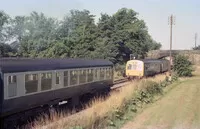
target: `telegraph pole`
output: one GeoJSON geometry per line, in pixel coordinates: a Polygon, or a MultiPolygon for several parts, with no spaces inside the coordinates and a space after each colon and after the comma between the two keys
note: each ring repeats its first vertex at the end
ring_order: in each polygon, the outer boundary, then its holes
{"type": "Polygon", "coordinates": [[[170,26],[170,59],[169,72],[169,73],[171,77],[171,72],[172,58],[171,52],[172,48],[172,26],[175,25],[175,17],[172,15],[171,15],[168,20],[170,20],[168,22],[170,26]]]}
{"type": "Polygon", "coordinates": [[[195,34],[195,47],[196,49],[197,38],[198,36],[196,32],[195,34]]]}

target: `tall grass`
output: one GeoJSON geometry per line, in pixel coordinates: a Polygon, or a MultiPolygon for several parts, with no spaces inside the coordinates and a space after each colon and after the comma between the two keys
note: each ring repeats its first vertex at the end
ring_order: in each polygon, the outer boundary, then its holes
{"type": "Polygon", "coordinates": [[[196,65],[192,67],[194,68],[192,69],[196,69],[193,71],[193,75],[196,76],[200,76],[200,65],[196,65]]]}
{"type": "Polygon", "coordinates": [[[108,118],[112,117],[112,114],[118,109],[124,105],[127,101],[131,100],[136,93],[137,92],[147,88],[147,84],[150,82],[160,83],[161,81],[165,80],[166,76],[164,75],[158,75],[153,78],[144,79],[141,81],[132,81],[134,82],[122,88],[117,92],[112,92],[110,96],[105,100],[101,98],[96,98],[91,101],[86,108],[86,109],[80,112],[73,115],[68,115],[71,113],[65,114],[67,113],[55,113],[57,112],[52,113],[50,119],[48,119],[45,117],[41,118],[37,121],[36,121],[32,127],[36,129],[65,129],[74,127],[78,126],[86,128],[101,128],[106,124],[108,123],[108,118]]]}

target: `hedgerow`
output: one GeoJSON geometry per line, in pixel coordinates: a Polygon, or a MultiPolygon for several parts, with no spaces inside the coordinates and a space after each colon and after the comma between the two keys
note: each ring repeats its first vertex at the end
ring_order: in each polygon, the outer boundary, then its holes
{"type": "Polygon", "coordinates": [[[193,72],[192,68],[192,64],[188,59],[186,56],[180,55],[176,55],[178,56],[175,56],[173,69],[177,74],[177,75],[181,77],[184,76],[192,76],[192,70],[193,72]]]}

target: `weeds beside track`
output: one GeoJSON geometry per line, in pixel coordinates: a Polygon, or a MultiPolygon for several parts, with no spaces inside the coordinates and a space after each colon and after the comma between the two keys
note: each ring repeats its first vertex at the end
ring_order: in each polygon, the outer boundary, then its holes
{"type": "MultiPolygon", "coordinates": [[[[92,100],[84,110],[78,113],[71,115],[65,113],[61,114],[52,114],[52,119],[41,119],[38,121],[34,123],[36,124],[32,127],[34,128],[53,129],[65,129],[69,128],[73,129],[75,127],[79,126],[85,128],[101,128],[109,123],[108,120],[113,117],[112,116],[115,111],[119,109],[124,105],[127,100],[131,100],[134,95],[136,91],[140,90],[145,89],[145,86],[141,86],[144,85],[140,82],[142,81],[135,80],[130,84],[126,86],[119,88],[118,92],[111,92],[111,94],[106,100],[101,98],[96,98],[92,100]]],[[[142,78],[143,81],[148,80],[146,81],[150,81],[152,80],[158,83],[159,83],[164,80],[165,80],[166,75],[159,75],[153,78],[143,79],[142,78]]]]}

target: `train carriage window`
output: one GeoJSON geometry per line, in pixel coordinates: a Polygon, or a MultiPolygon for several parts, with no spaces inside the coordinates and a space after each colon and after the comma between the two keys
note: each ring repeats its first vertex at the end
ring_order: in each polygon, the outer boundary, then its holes
{"type": "Polygon", "coordinates": [[[13,76],[8,76],[8,97],[12,97],[17,96],[17,79],[16,75],[11,75],[13,76]]]}
{"type": "Polygon", "coordinates": [[[68,86],[68,71],[65,71],[64,74],[64,87],[68,86]]]}
{"type": "Polygon", "coordinates": [[[93,80],[93,71],[94,73],[93,69],[88,69],[88,82],[92,82],[93,80]]]}
{"type": "Polygon", "coordinates": [[[38,90],[38,75],[36,74],[26,74],[25,77],[25,92],[26,94],[31,93],[37,92],[38,90]]]}
{"type": "Polygon", "coordinates": [[[61,79],[60,73],[57,72],[56,75],[56,84],[59,85],[60,83],[60,77],[61,79]]]}
{"type": "Polygon", "coordinates": [[[100,68],[100,80],[104,80],[105,72],[105,68],[100,68]]]}
{"type": "Polygon", "coordinates": [[[94,80],[97,81],[99,80],[98,73],[99,73],[99,69],[95,68],[97,69],[94,69],[94,80]]]}
{"type": "Polygon", "coordinates": [[[109,79],[110,77],[110,68],[106,68],[106,79],[109,79]]]}
{"type": "Polygon", "coordinates": [[[8,76],[8,84],[14,84],[18,81],[16,81],[16,76],[15,75],[13,76],[8,76]]]}
{"type": "Polygon", "coordinates": [[[52,74],[50,73],[42,73],[41,80],[41,89],[42,91],[51,89],[52,87],[52,74]]]}
{"type": "Polygon", "coordinates": [[[87,73],[86,75],[86,70],[80,70],[79,73],[79,84],[85,83],[86,81],[86,77],[87,73]]]}
{"type": "Polygon", "coordinates": [[[149,64],[145,64],[145,66],[146,70],[150,68],[150,65],[149,64]]]}
{"type": "Polygon", "coordinates": [[[76,70],[72,70],[74,71],[70,71],[70,85],[76,85],[78,82],[78,71],[76,70]]]}
{"type": "Polygon", "coordinates": [[[110,72],[110,79],[112,79],[113,73],[113,72],[112,68],[109,68],[110,72]]]}

